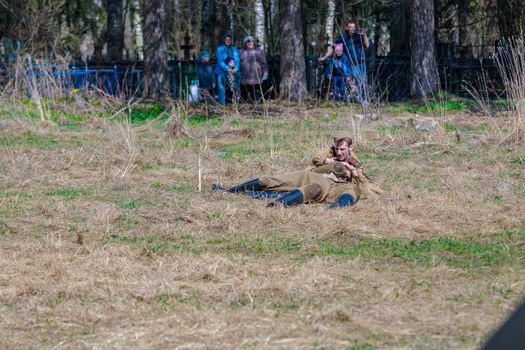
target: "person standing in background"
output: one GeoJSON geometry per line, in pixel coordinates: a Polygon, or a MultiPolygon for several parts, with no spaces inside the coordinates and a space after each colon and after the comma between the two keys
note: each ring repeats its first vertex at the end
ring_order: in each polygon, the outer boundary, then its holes
{"type": "Polygon", "coordinates": [[[218,91],[218,102],[223,105],[225,104],[225,83],[224,79],[225,75],[225,72],[229,72],[232,76],[239,72],[240,62],[239,53],[237,48],[233,44],[232,34],[225,34],[223,37],[223,44],[216,49],[216,61],[215,72],[218,91]],[[234,61],[233,67],[231,67],[226,64],[226,58],[231,57],[234,61]]]}

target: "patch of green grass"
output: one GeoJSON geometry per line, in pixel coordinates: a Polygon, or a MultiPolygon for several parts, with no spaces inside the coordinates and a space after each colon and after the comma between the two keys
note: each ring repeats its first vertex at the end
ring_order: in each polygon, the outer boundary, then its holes
{"type": "Polygon", "coordinates": [[[512,109],[515,107],[515,103],[513,100],[503,99],[497,99],[493,100],[490,100],[487,102],[492,111],[498,112],[501,111],[507,111],[512,109]]]}
{"type": "Polygon", "coordinates": [[[425,106],[426,111],[436,111],[444,113],[451,112],[457,112],[466,110],[469,108],[467,104],[468,103],[466,103],[462,101],[438,101],[434,102],[428,102],[425,106]]]}
{"type": "Polygon", "coordinates": [[[28,200],[32,198],[32,194],[24,190],[12,189],[7,189],[3,191],[0,191],[0,197],[9,198],[16,198],[16,200],[28,200]]]}
{"type": "Polygon", "coordinates": [[[0,221],[0,235],[11,233],[15,232],[7,225],[7,224],[2,221],[0,221]]]}
{"type": "Polygon", "coordinates": [[[165,184],[158,181],[154,181],[151,185],[152,188],[159,189],[176,192],[177,193],[188,193],[192,191],[194,187],[190,184],[178,183],[165,184]]]}
{"type": "Polygon", "coordinates": [[[433,111],[442,113],[463,111],[469,109],[469,104],[463,101],[451,100],[443,100],[441,101],[431,101],[426,103],[420,102],[397,103],[393,103],[388,106],[387,109],[390,113],[391,112],[423,113],[433,111]]]}
{"type": "Polygon", "coordinates": [[[211,115],[207,117],[204,115],[193,115],[195,116],[191,116],[186,119],[187,123],[192,126],[203,124],[214,127],[222,125],[224,121],[225,120],[218,115],[211,115]]]}
{"type": "Polygon", "coordinates": [[[273,302],[271,306],[272,306],[273,309],[284,311],[293,310],[298,310],[300,307],[298,303],[292,300],[288,300],[284,301],[279,301],[273,302]]]}
{"type": "Polygon", "coordinates": [[[137,200],[132,199],[134,200],[120,199],[122,200],[117,201],[117,206],[122,209],[134,209],[139,207],[139,201],[137,200]]]}
{"type": "Polygon", "coordinates": [[[481,123],[479,124],[474,127],[470,127],[461,125],[457,125],[449,122],[444,123],[444,130],[447,132],[453,132],[457,131],[470,132],[481,133],[485,131],[488,127],[489,126],[485,123],[481,123]]]}
{"type": "Polygon", "coordinates": [[[193,189],[192,185],[191,184],[187,184],[175,183],[174,184],[170,184],[166,186],[166,188],[167,190],[179,193],[187,193],[192,191],[193,189]]]}
{"type": "Polygon", "coordinates": [[[130,123],[135,124],[140,124],[156,118],[165,111],[165,107],[161,104],[149,103],[150,104],[138,105],[132,106],[128,112],[129,119],[130,123]]]}
{"type": "Polygon", "coordinates": [[[221,158],[228,159],[242,159],[248,157],[252,157],[262,153],[269,152],[269,144],[262,150],[258,147],[252,144],[245,142],[240,143],[224,145],[220,152],[221,158]]]}
{"type": "Polygon", "coordinates": [[[63,142],[51,137],[42,135],[29,130],[28,130],[21,133],[8,135],[11,137],[4,136],[0,139],[0,143],[6,146],[15,146],[28,147],[42,149],[47,149],[60,147],[63,142]]]}
{"type": "Polygon", "coordinates": [[[360,160],[363,162],[367,162],[365,161],[370,160],[389,161],[387,162],[406,159],[416,156],[413,152],[409,150],[404,150],[400,151],[387,151],[379,153],[374,153],[372,152],[360,154],[360,160]]]}
{"type": "Polygon", "coordinates": [[[377,347],[368,343],[364,343],[356,342],[354,344],[349,347],[345,348],[345,350],[376,350],[377,348],[377,347]]]}
{"type": "Polygon", "coordinates": [[[206,252],[229,255],[236,254],[251,256],[287,256],[293,259],[299,259],[312,258],[316,256],[335,256],[348,259],[384,260],[393,263],[415,263],[430,267],[438,265],[446,265],[454,268],[469,269],[491,268],[502,266],[512,266],[516,268],[525,268],[525,252],[518,246],[510,244],[525,237],[525,228],[503,231],[488,242],[459,240],[451,237],[443,237],[420,240],[390,239],[367,239],[354,241],[336,242],[324,240],[312,241],[305,241],[276,234],[263,238],[257,238],[246,235],[237,235],[229,239],[213,239],[199,240],[189,236],[181,236],[177,238],[160,236],[140,237],[114,237],[107,240],[105,244],[114,243],[122,243],[142,246],[146,245],[151,252],[158,253],[181,252],[195,254],[206,252]]]}
{"type": "Polygon", "coordinates": [[[525,165],[525,155],[519,154],[520,155],[516,155],[512,157],[511,156],[510,163],[513,164],[521,166],[525,165]]]}
{"type": "Polygon", "coordinates": [[[345,256],[353,258],[359,257],[375,259],[380,258],[399,259],[403,261],[421,263],[427,266],[443,264],[453,267],[467,269],[500,266],[506,264],[511,265],[516,262],[520,262],[523,269],[525,252],[503,243],[485,243],[473,241],[462,241],[449,237],[439,237],[441,238],[427,239],[422,241],[395,239],[364,240],[353,243],[344,242],[338,243],[319,241],[319,245],[322,249],[322,253],[326,255],[332,255],[345,256]]]}
{"type": "Polygon", "coordinates": [[[508,171],[506,172],[499,172],[496,176],[501,179],[509,179],[507,180],[514,179],[519,179],[521,176],[521,172],[519,171],[508,171]]]}
{"type": "Polygon", "coordinates": [[[229,121],[229,122],[231,126],[237,126],[242,125],[244,121],[242,119],[234,118],[229,121]]]}
{"type": "Polygon", "coordinates": [[[45,192],[46,197],[47,196],[56,196],[63,197],[67,199],[71,199],[79,197],[88,195],[90,191],[88,189],[84,188],[65,187],[63,188],[59,188],[45,192]]]}

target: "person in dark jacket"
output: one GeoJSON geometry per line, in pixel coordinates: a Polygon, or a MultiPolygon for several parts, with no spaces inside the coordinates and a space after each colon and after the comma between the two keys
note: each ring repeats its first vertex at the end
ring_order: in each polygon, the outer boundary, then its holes
{"type": "Polygon", "coordinates": [[[206,100],[212,99],[214,89],[216,84],[215,79],[214,71],[212,66],[210,63],[210,57],[208,51],[202,51],[198,65],[197,71],[200,91],[202,97],[206,100]]]}
{"type": "MultiPolygon", "coordinates": [[[[360,102],[364,104],[368,104],[367,91],[366,53],[365,51],[369,46],[369,40],[366,31],[357,27],[357,22],[355,19],[351,19],[346,22],[346,31],[337,37],[334,44],[343,44],[343,53],[348,59],[350,63],[350,73],[358,85],[359,88],[360,102]]],[[[322,61],[331,56],[333,52],[333,47],[329,47],[327,53],[318,60],[322,61]]]]}
{"type": "Polygon", "coordinates": [[[268,67],[265,54],[255,43],[253,36],[250,35],[245,37],[243,41],[244,45],[240,52],[241,88],[241,97],[243,101],[258,103],[261,98],[262,92],[262,84],[268,77],[268,67]]]}
{"type": "Polygon", "coordinates": [[[345,85],[351,80],[350,71],[350,64],[347,58],[343,53],[343,44],[335,44],[334,53],[327,61],[325,72],[325,78],[327,79],[330,90],[329,93],[333,92],[332,98],[343,101],[346,100],[346,92],[345,85]]]}
{"type": "Polygon", "coordinates": [[[233,44],[233,39],[231,34],[225,34],[223,37],[223,44],[216,49],[216,59],[217,63],[215,66],[215,70],[216,80],[218,91],[218,102],[221,104],[225,104],[225,83],[223,79],[227,70],[232,76],[239,72],[240,64],[239,53],[237,48],[233,44]],[[224,61],[229,57],[233,58],[234,62],[233,67],[228,66],[224,61]]]}

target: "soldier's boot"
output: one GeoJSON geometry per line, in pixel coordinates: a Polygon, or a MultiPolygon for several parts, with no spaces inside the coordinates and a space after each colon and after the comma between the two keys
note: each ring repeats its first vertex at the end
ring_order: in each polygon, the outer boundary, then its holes
{"type": "Polygon", "coordinates": [[[259,178],[256,178],[236,186],[234,186],[226,190],[226,192],[233,193],[243,192],[248,191],[259,191],[261,190],[261,186],[259,180],[259,178]]]}
{"type": "Polygon", "coordinates": [[[355,204],[355,200],[353,196],[347,193],[345,193],[338,197],[338,198],[336,202],[332,203],[329,207],[329,209],[333,209],[342,207],[351,206],[355,204]]]}
{"type": "Polygon", "coordinates": [[[273,207],[277,205],[281,204],[286,207],[288,206],[292,206],[297,205],[304,203],[304,198],[303,193],[298,189],[296,189],[280,197],[276,200],[275,201],[268,204],[267,207],[273,207]]]}
{"type": "Polygon", "coordinates": [[[212,191],[227,191],[222,186],[217,183],[212,183],[211,188],[212,191]]]}
{"type": "Polygon", "coordinates": [[[243,193],[243,194],[250,197],[258,199],[264,199],[277,198],[281,196],[286,193],[274,191],[254,191],[248,190],[243,193]]]}

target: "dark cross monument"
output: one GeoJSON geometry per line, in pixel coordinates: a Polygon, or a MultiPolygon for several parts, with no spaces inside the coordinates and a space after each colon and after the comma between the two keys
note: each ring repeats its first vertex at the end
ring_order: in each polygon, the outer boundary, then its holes
{"type": "Polygon", "coordinates": [[[188,64],[190,60],[190,50],[194,48],[194,45],[191,44],[191,38],[188,32],[186,31],[184,38],[184,42],[180,47],[184,52],[184,60],[183,58],[184,63],[188,64]]]}

